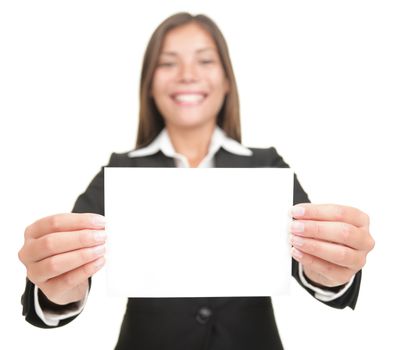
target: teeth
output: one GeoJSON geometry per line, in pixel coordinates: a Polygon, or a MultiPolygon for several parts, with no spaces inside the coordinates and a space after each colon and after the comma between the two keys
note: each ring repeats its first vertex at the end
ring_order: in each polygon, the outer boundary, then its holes
{"type": "Polygon", "coordinates": [[[204,96],[200,94],[179,94],[174,97],[175,100],[181,102],[199,102],[203,100],[204,98],[204,96]]]}

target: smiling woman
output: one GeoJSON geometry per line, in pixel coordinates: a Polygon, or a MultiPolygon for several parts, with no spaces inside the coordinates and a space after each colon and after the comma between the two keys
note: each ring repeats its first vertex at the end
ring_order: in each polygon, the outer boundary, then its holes
{"type": "Polygon", "coordinates": [[[187,13],[181,13],[170,17],[161,23],[154,32],[147,47],[143,62],[140,89],[140,102],[139,125],[136,147],[142,147],[150,143],[157,135],[165,124],[163,118],[173,118],[171,109],[183,119],[183,123],[189,123],[190,113],[193,113],[196,125],[201,124],[201,118],[216,120],[217,125],[223,129],[229,137],[241,142],[239,102],[237,87],[226,41],[216,24],[206,16],[202,15],[191,16],[187,13]],[[203,96],[201,107],[193,110],[179,108],[185,101],[201,99],[203,96]],[[197,92],[199,96],[189,96],[189,92],[197,92]],[[207,115],[200,116],[201,111],[207,115]],[[184,114],[188,114],[188,118],[184,118],[184,114]]]}
{"type": "MultiPolygon", "coordinates": [[[[153,34],[147,47],[143,63],[140,90],[140,113],[136,149],[122,154],[113,153],[108,166],[117,167],[289,167],[274,149],[247,148],[240,144],[241,138],[238,93],[226,43],[215,23],[206,16],[181,13],[167,18],[153,34]]],[[[22,300],[27,321],[37,326],[46,328],[62,326],[70,322],[82,311],[88,295],[92,275],[104,265],[105,242],[104,197],[104,177],[102,169],[95,177],[85,192],[78,197],[72,213],[48,216],[26,227],[24,244],[18,255],[27,270],[27,284],[22,300]]],[[[270,297],[252,297],[178,298],[130,298],[121,329],[116,349],[271,349],[282,349],[270,297]]],[[[361,270],[374,243],[369,233],[369,220],[367,215],[357,209],[338,205],[310,204],[308,197],[295,177],[293,216],[296,220],[291,227],[292,256],[292,275],[313,297],[334,308],[355,307],[360,286],[361,270]]]]}
{"type": "Polygon", "coordinates": [[[191,23],[172,30],[165,37],[157,68],[153,77],[152,96],[159,111],[164,119],[167,130],[173,141],[175,147],[190,160],[191,166],[197,166],[206,154],[210,141],[210,136],[215,128],[217,116],[222,108],[224,99],[229,89],[227,79],[215,44],[208,32],[195,23],[191,23]],[[189,149],[179,148],[182,142],[177,140],[176,135],[182,135],[189,140],[194,139],[194,144],[189,143],[189,149]]]}

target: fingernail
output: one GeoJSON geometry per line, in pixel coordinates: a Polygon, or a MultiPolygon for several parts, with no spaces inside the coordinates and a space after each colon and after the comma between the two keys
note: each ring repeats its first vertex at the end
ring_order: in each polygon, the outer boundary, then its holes
{"type": "Polygon", "coordinates": [[[106,223],[105,217],[100,215],[93,215],[91,221],[94,226],[95,227],[100,228],[104,228],[106,223]]]}
{"type": "Polygon", "coordinates": [[[299,247],[303,246],[304,242],[304,239],[297,236],[292,235],[291,237],[291,241],[292,245],[299,247]]]}
{"type": "Polygon", "coordinates": [[[101,231],[96,231],[94,234],[94,238],[96,242],[102,242],[106,240],[107,236],[105,231],[103,230],[99,230],[101,231]]]}
{"type": "Polygon", "coordinates": [[[93,254],[97,256],[102,255],[103,255],[103,254],[105,251],[105,246],[103,245],[99,245],[101,246],[94,247],[92,251],[93,251],[93,254]]]}
{"type": "Polygon", "coordinates": [[[293,217],[300,217],[304,215],[305,213],[305,208],[300,206],[293,206],[291,212],[293,217]]]}
{"type": "Polygon", "coordinates": [[[300,251],[295,248],[292,248],[292,256],[297,260],[302,258],[303,256],[303,255],[300,251]]]}
{"type": "Polygon", "coordinates": [[[297,221],[293,221],[291,224],[291,232],[296,233],[300,233],[304,232],[305,225],[304,224],[304,223],[297,221]]]}

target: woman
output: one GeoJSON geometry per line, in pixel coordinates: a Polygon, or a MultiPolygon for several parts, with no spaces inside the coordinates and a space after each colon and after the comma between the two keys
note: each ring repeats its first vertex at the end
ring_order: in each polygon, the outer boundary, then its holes
{"type": "MultiPolygon", "coordinates": [[[[247,149],[241,145],[238,94],[226,43],[217,26],[206,16],[181,13],[166,19],[152,35],[144,57],[140,90],[140,117],[136,149],[126,154],[113,154],[108,166],[168,167],[288,167],[274,149],[247,149]]],[[[39,220],[26,228],[25,242],[18,255],[27,268],[27,284],[22,300],[27,321],[39,327],[56,327],[68,323],[80,313],[88,294],[90,277],[104,265],[105,246],[103,191],[103,171],[101,171],[78,199],[71,214],[54,215],[39,220]]],[[[116,349],[281,349],[282,345],[276,327],[270,298],[262,297],[220,298],[141,298],[129,300],[116,349]]],[[[365,263],[367,254],[375,245],[369,231],[369,221],[367,215],[356,209],[337,205],[310,205],[307,195],[296,180],[294,198],[292,233],[293,275],[311,295],[334,308],[355,307],[360,284],[361,270],[365,263]]]]}

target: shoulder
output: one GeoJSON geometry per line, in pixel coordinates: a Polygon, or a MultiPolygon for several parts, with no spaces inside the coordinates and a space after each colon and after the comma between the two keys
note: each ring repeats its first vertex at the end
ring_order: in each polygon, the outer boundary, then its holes
{"type": "Polygon", "coordinates": [[[255,166],[272,167],[287,167],[289,166],[285,162],[281,156],[277,151],[275,147],[271,147],[267,148],[247,148],[252,151],[252,155],[255,166]]]}
{"type": "Polygon", "coordinates": [[[277,151],[275,147],[263,148],[246,147],[252,151],[254,157],[261,158],[273,158],[277,155],[278,155],[277,151]]]}
{"type": "Polygon", "coordinates": [[[166,156],[160,151],[151,154],[139,155],[135,155],[132,150],[128,152],[120,153],[112,153],[109,162],[108,167],[158,167],[173,166],[173,159],[166,156]]]}
{"type": "Polygon", "coordinates": [[[110,157],[110,159],[108,165],[110,167],[120,167],[129,165],[131,163],[131,159],[129,156],[130,151],[126,152],[120,153],[113,152],[110,157]]]}

